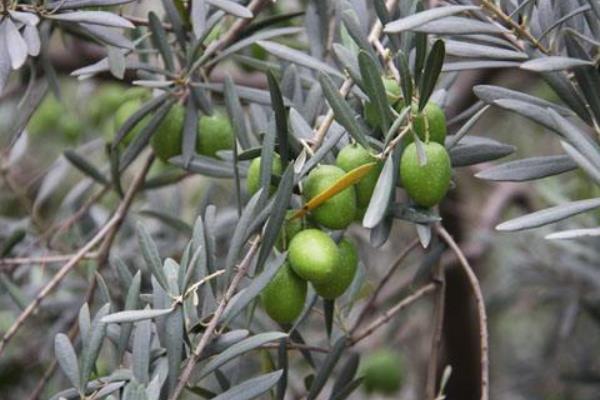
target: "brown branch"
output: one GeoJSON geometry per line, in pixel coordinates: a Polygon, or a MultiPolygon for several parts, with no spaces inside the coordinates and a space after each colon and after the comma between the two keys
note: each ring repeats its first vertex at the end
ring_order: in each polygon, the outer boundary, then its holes
{"type": "Polygon", "coordinates": [[[436,230],[443,240],[447,243],[458,258],[463,269],[466,274],[475,298],[478,312],[480,337],[480,368],[481,380],[480,385],[481,395],[480,400],[489,400],[489,371],[488,348],[488,340],[487,319],[484,300],[479,283],[478,279],[470,266],[468,261],[463,253],[450,234],[442,226],[438,224],[436,230]]]}
{"type": "Polygon", "coordinates": [[[350,331],[350,334],[354,333],[358,328],[360,324],[366,316],[373,306],[383,288],[388,281],[405,259],[410,253],[419,243],[418,239],[415,239],[404,249],[392,263],[384,277],[381,280],[366,304],[357,318],[356,321],[350,331]]]}
{"type": "MultiPolygon", "coordinates": [[[[76,255],[74,254],[68,254],[64,255],[61,254],[57,255],[51,255],[35,257],[24,257],[6,258],[0,259],[0,267],[13,266],[29,264],[47,264],[64,262],[68,261],[76,255]]],[[[97,257],[97,254],[92,252],[84,255],[82,259],[93,259],[97,257]]],[[[1,270],[5,268],[0,268],[1,270]]]]}
{"type": "Polygon", "coordinates": [[[382,317],[375,321],[361,333],[355,336],[350,337],[349,341],[352,346],[370,335],[386,323],[395,315],[425,295],[435,290],[436,288],[436,283],[430,282],[405,298],[393,307],[383,313],[382,317]]]}
{"type": "Polygon", "coordinates": [[[443,328],[445,301],[445,290],[446,288],[444,276],[444,266],[440,263],[437,267],[434,279],[440,283],[436,295],[436,299],[434,307],[433,328],[434,330],[432,336],[431,351],[428,363],[427,378],[425,396],[425,400],[436,400],[436,395],[439,358],[441,347],[443,328]]]}
{"type": "Polygon", "coordinates": [[[4,335],[0,341],[0,355],[8,343],[28,318],[37,310],[41,303],[60,283],[71,270],[96,246],[107,236],[114,235],[116,231],[122,222],[134,198],[137,191],[143,182],[154,156],[150,154],[143,168],[135,178],[121,203],[113,216],[92,239],[85,244],[52,278],[40,291],[34,300],[26,307],[13,324],[4,335]]]}
{"type": "Polygon", "coordinates": [[[212,337],[217,327],[219,321],[229,302],[235,293],[236,289],[247,270],[259,246],[260,240],[260,235],[253,242],[248,252],[240,263],[238,271],[234,277],[220,302],[211,320],[203,334],[199,342],[193,350],[185,365],[184,369],[180,376],[176,387],[168,399],[173,400],[178,399],[186,385],[193,371],[195,365],[201,357],[202,353],[212,337]]]}

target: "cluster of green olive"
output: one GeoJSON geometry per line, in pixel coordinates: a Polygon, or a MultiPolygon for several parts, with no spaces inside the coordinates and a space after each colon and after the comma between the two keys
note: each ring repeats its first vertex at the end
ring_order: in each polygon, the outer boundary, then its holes
{"type": "MultiPolygon", "coordinates": [[[[205,115],[200,117],[198,123],[198,133],[196,141],[196,150],[198,154],[215,157],[218,151],[232,149],[234,141],[234,133],[228,117],[220,111],[216,111],[213,115],[205,115]]],[[[151,139],[151,145],[157,157],[162,161],[166,162],[171,158],[181,154],[185,113],[185,108],[180,104],[175,104],[166,115],[157,128],[151,139]]],[[[143,105],[143,98],[136,98],[124,102],[116,111],[114,121],[114,133],[143,105]]],[[[125,145],[129,144],[140,132],[149,121],[152,116],[148,115],[136,124],[122,140],[125,145]]]]}
{"type": "MultiPolygon", "coordinates": [[[[354,278],[358,261],[357,253],[353,244],[345,237],[337,245],[325,231],[314,227],[303,229],[303,222],[295,223],[293,230],[288,227],[295,222],[289,220],[283,230],[289,241],[288,260],[262,294],[264,308],[273,319],[281,323],[294,321],[303,309],[307,287],[306,281],[311,282],[317,293],[326,299],[333,299],[343,294],[354,278]]],[[[411,119],[413,132],[403,140],[404,147],[400,163],[400,181],[412,201],[420,207],[431,207],[439,203],[445,196],[450,184],[451,174],[450,158],[443,144],[446,136],[446,125],[444,113],[436,103],[430,102],[421,112],[413,105],[411,119]],[[412,135],[418,135],[426,157],[421,159],[412,135]]],[[[369,163],[376,163],[374,167],[358,182],[331,197],[310,212],[309,221],[316,226],[332,230],[343,230],[356,220],[361,220],[371,200],[383,163],[376,156],[359,144],[351,143],[342,148],[337,156],[335,165],[320,165],[313,169],[304,181],[302,192],[305,202],[309,201],[336,183],[348,172],[369,163]]],[[[255,158],[250,165],[247,178],[247,189],[251,195],[260,188],[261,158],[255,158]]],[[[385,80],[389,102],[395,107],[401,109],[400,88],[394,80],[385,80]]],[[[282,170],[281,159],[276,155],[272,162],[272,173],[279,176],[282,170]]],[[[366,109],[368,121],[371,107],[368,103],[366,109]]],[[[276,189],[271,187],[271,193],[276,189]]]]}
{"type": "MultiPolygon", "coordinates": [[[[400,180],[407,193],[416,205],[424,207],[431,207],[439,203],[445,196],[450,185],[452,168],[449,155],[444,146],[447,132],[446,120],[444,112],[435,102],[429,101],[420,112],[416,102],[411,103],[411,116],[412,130],[403,140],[404,150],[402,154],[400,166],[400,180]],[[417,145],[413,142],[416,135],[422,143],[423,152],[425,156],[423,160],[419,158],[417,145]]],[[[388,101],[393,108],[399,112],[406,107],[406,103],[402,97],[401,89],[398,83],[393,79],[385,78],[383,80],[388,101]]],[[[368,102],[365,106],[365,119],[372,127],[378,127],[375,107],[368,102]]]]}

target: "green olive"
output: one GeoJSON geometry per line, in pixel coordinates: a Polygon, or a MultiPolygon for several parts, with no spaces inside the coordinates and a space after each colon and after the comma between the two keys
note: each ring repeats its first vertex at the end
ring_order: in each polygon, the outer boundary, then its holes
{"type": "Polygon", "coordinates": [[[402,184],[411,199],[418,205],[424,207],[431,207],[439,203],[445,196],[450,185],[452,171],[450,159],[445,147],[435,142],[423,143],[423,148],[426,158],[426,163],[421,165],[418,158],[416,144],[412,143],[405,149],[402,155],[400,166],[400,176],[402,184]]]}
{"type": "Polygon", "coordinates": [[[317,294],[326,299],[334,299],[340,296],[345,292],[352,282],[356,273],[358,262],[358,253],[356,248],[352,242],[345,238],[340,241],[338,246],[339,256],[339,262],[335,265],[333,276],[335,277],[329,281],[321,283],[314,283],[313,285],[317,294]]]}
{"type": "Polygon", "coordinates": [[[300,277],[313,283],[322,283],[330,281],[334,277],[335,269],[340,260],[338,248],[335,242],[323,231],[316,229],[306,229],[296,234],[289,244],[288,251],[288,259],[292,268],[300,277]]]}
{"type": "MultiPolygon", "coordinates": [[[[356,192],[354,186],[350,186],[330,198],[310,212],[313,220],[319,224],[330,229],[344,229],[351,224],[356,216],[357,205],[356,192]]],[[[322,165],[312,170],[305,181],[303,192],[304,197],[307,202],[328,188],[346,174],[345,171],[338,167],[330,165],[322,165]]]]}
{"type": "Polygon", "coordinates": [[[274,320],[280,323],[288,323],[292,322],[299,316],[303,309],[305,301],[307,289],[307,282],[298,276],[286,262],[280,268],[276,275],[263,290],[261,294],[261,299],[262,305],[268,315],[274,320]]]}

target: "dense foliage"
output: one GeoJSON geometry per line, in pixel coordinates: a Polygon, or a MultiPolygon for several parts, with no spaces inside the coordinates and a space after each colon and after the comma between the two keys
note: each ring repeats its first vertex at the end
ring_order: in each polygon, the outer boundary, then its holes
{"type": "MultiPolygon", "coordinates": [[[[2,253],[0,261],[0,384],[9,398],[162,399],[193,398],[231,399],[272,398],[342,399],[386,395],[433,399],[453,398],[453,379],[465,376],[442,341],[452,316],[445,305],[452,294],[445,277],[458,271],[470,293],[460,308],[472,314],[477,371],[470,384],[479,399],[502,398],[491,379],[486,302],[468,252],[452,238],[453,214],[443,207],[461,189],[464,167],[482,164],[475,176],[493,182],[528,182],[578,171],[576,190],[564,189],[497,226],[498,231],[520,231],[564,221],[544,237],[560,241],[558,261],[575,265],[569,279],[578,290],[567,293],[571,325],[561,324],[561,332],[573,330],[573,316],[584,310],[598,321],[597,276],[600,194],[600,3],[595,0],[318,1],[220,0],[3,0],[0,6],[1,188],[9,194],[0,198],[2,253]],[[490,166],[490,162],[514,154],[516,146],[471,132],[494,109],[506,110],[543,127],[543,136],[559,140],[554,155],[531,154],[490,166]],[[547,84],[550,99],[495,85],[468,86],[477,99],[450,119],[447,111],[463,71],[524,70],[547,84]],[[396,330],[422,318],[418,335],[425,362],[413,361],[397,342],[396,330]],[[18,176],[57,146],[62,154],[40,172],[34,189],[22,187],[18,176]],[[418,267],[399,278],[399,268],[409,260],[418,267]],[[29,372],[27,362],[33,355],[44,365],[29,372]],[[413,314],[404,312],[418,303],[432,304],[413,314]],[[391,247],[391,264],[377,251],[391,247]]],[[[587,376],[596,387],[600,379],[579,367],[568,376],[587,376]]],[[[546,287],[562,286],[556,279],[546,287]]]]}

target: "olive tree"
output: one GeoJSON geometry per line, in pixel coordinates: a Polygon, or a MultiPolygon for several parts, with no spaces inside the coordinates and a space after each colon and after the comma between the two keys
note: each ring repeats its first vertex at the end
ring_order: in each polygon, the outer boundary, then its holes
{"type": "MultiPolygon", "coordinates": [[[[455,265],[464,276],[473,299],[478,343],[476,388],[480,399],[490,399],[488,330],[484,294],[469,259],[450,233],[439,204],[461,187],[459,169],[486,162],[477,177],[484,180],[526,182],[581,169],[589,186],[600,184],[600,76],[599,72],[600,4],[595,0],[303,1],[281,4],[267,0],[61,0],[49,1],[3,0],[0,6],[0,92],[13,111],[2,126],[2,179],[18,205],[3,212],[1,273],[2,301],[11,312],[0,340],[0,361],[40,355],[45,369],[29,373],[8,396],[99,399],[256,398],[361,398],[360,387],[388,394],[400,389],[402,370],[413,368],[408,356],[379,354],[380,365],[363,345],[377,335],[393,332],[414,315],[405,312],[426,302],[420,313],[429,315],[426,363],[406,396],[441,400],[456,371],[444,361],[442,343],[445,328],[446,269],[455,265]],[[124,83],[109,99],[94,88],[76,117],[76,148],[67,148],[45,173],[35,193],[22,189],[14,178],[27,148],[28,139],[36,129],[51,143],[47,114],[65,131],[66,114],[57,99],[68,100],[62,80],[66,74],[77,78],[77,87],[108,80],[124,83]],[[508,110],[533,121],[560,139],[561,154],[528,157],[489,166],[489,162],[513,154],[515,146],[472,134],[473,127],[493,108],[508,110]],[[492,84],[469,87],[478,99],[449,122],[444,113],[462,70],[501,69],[530,70],[546,82],[556,95],[556,102],[492,84]],[[75,51],[77,66],[64,68],[50,51],[62,39],[65,57],[75,51]],[[391,244],[398,249],[388,266],[379,259],[375,250],[391,244]],[[394,279],[408,261],[417,266],[409,279],[394,279]],[[179,203],[181,213],[165,212],[165,198],[179,203]],[[259,76],[264,85],[253,85],[249,78],[259,76]],[[40,274],[38,266],[48,264],[49,273],[40,274]],[[94,55],[80,57],[81,47],[94,55]]],[[[518,231],[551,224],[600,207],[597,190],[587,198],[567,201],[498,224],[498,231],[518,231]]],[[[592,219],[546,235],[548,240],[578,239],[585,249],[586,271],[597,260],[598,248],[586,245],[600,234],[592,219]]],[[[597,313],[593,296],[583,302],[597,313]]]]}

